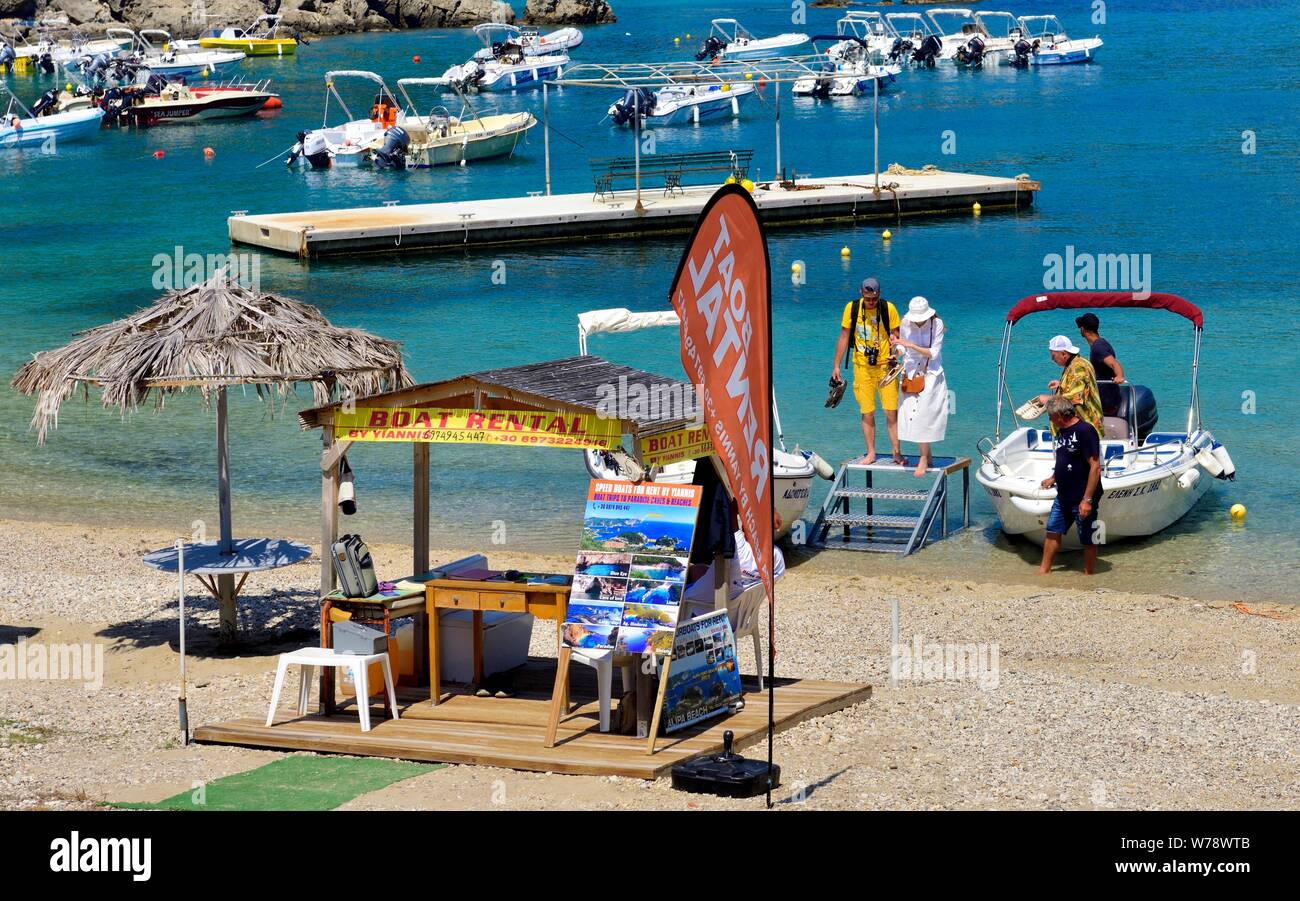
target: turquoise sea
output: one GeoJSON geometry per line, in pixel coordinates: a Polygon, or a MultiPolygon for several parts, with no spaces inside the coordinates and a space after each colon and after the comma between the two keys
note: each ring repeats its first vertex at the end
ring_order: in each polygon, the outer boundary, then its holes
{"type": "MultiPolygon", "coordinates": [[[[1201,412],[1239,466],[1236,483],[1216,485],[1190,516],[1152,541],[1108,548],[1098,584],[1230,598],[1300,600],[1296,480],[1289,467],[1300,435],[1292,392],[1300,328],[1293,316],[1300,133],[1300,59],[1291,45],[1295,9],[1290,3],[1109,3],[1105,25],[1089,25],[1093,3],[1011,3],[1016,13],[1055,12],[1076,37],[1100,34],[1106,42],[1096,64],[1052,69],[908,72],[881,106],[882,161],[1011,175],[1026,171],[1044,184],[1033,212],[892,223],[893,241],[882,245],[879,225],[772,232],[776,379],[786,437],[837,462],[862,450],[852,403],[830,412],[822,407],[840,312],[863,276],[874,273],[896,304],[925,294],[949,324],[944,358],[957,405],[942,452],[966,454],[992,429],[996,356],[1005,312],[1018,298],[1043,289],[1044,256],[1073,252],[1150,254],[1155,289],[1182,294],[1206,310],[1201,412]],[[1226,508],[1239,501],[1250,510],[1244,525],[1231,525],[1226,508]],[[806,265],[807,283],[792,286],[788,272],[796,259],[806,265]]],[[[172,398],[160,415],[145,410],[125,422],[91,402],[70,401],[46,447],[26,431],[33,404],[6,385],[30,352],[62,345],[77,331],[126,314],[155,300],[153,261],[159,254],[227,252],[225,217],[234,209],[258,212],[525,194],[544,186],[541,129],[513,160],[398,174],[288,171],[277,161],[299,130],[320,123],[325,70],[362,67],[397,77],[438,74],[476,48],[468,31],[419,31],[318,39],[292,59],[245,61],[247,78],[271,77],[285,109],[266,119],[106,133],[52,156],[0,154],[0,373],[0,517],[149,525],[187,534],[194,519],[215,519],[214,417],[195,396],[172,398]]],[[[334,321],[403,341],[409,368],[420,381],[576,353],[576,315],[599,307],[662,308],[682,243],[674,239],[311,263],[269,256],[261,259],[262,287],[316,304],[334,321]],[[505,262],[505,285],[492,281],[497,259],[505,262]]],[[[436,447],[434,453],[435,541],[491,548],[494,535],[513,547],[571,552],[580,538],[587,479],[575,452],[436,447]]],[[[251,393],[232,404],[236,533],[317,536],[319,437],[299,431],[292,411],[311,402],[307,390],[276,416],[251,393]]],[[[589,29],[577,60],[611,62],[688,58],[716,16],[737,15],[754,33],[831,32],[841,11],[808,9],[808,24],[791,29],[791,4],[617,0],[618,24],[589,29]]],[[[871,172],[871,101],[794,101],[782,97],[782,162],[814,176],[871,172]]],[[[1102,325],[1133,379],[1154,388],[1166,428],[1185,417],[1191,334],[1183,319],[1133,310],[1105,315],[1102,325]]],[[[905,561],[865,554],[849,561],[864,572],[918,572],[981,579],[1028,577],[1036,549],[1001,539],[989,504],[975,495],[976,529],[905,561]]],[[[568,87],[550,98],[554,189],[589,191],[588,157],[631,153],[631,137],[601,119],[615,93],[568,87]]],[[[374,445],[352,453],[361,512],[345,525],[375,541],[408,537],[410,451],[374,445]]],[[[660,130],[659,151],[752,146],[761,177],[774,174],[771,89],[739,121],[660,130]]],[[[1017,327],[1010,385],[1020,399],[1053,377],[1045,339],[1073,331],[1072,315],[1033,316],[1017,327]]],[[[659,331],[593,338],[590,351],[653,370],[680,373],[674,335],[659,331]]],[[[504,109],[541,109],[540,93],[487,96],[504,109]]],[[[54,81],[14,76],[7,83],[29,102],[54,81]]]]}

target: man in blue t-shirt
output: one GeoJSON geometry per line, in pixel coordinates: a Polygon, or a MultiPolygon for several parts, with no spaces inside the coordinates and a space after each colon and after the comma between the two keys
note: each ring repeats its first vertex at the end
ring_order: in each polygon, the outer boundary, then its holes
{"type": "Polygon", "coordinates": [[[1089,312],[1076,317],[1076,324],[1082,338],[1088,343],[1090,350],[1089,358],[1095,371],[1103,413],[1113,416],[1120,403],[1120,392],[1116,386],[1124,384],[1126,380],[1124,369],[1116,357],[1114,349],[1110,342],[1099,335],[1099,318],[1094,314],[1089,312]],[[1101,384],[1108,381],[1114,384],[1101,384]]]}
{"type": "Polygon", "coordinates": [[[1062,396],[1054,396],[1047,401],[1047,411],[1055,428],[1055,461],[1053,475],[1042,481],[1041,487],[1045,489],[1055,487],[1057,493],[1047,520],[1040,574],[1048,574],[1064,533],[1075,523],[1084,553],[1084,571],[1087,576],[1093,574],[1097,557],[1096,532],[1098,509],[1101,493],[1100,438],[1092,425],[1078,417],[1074,404],[1062,396]]]}

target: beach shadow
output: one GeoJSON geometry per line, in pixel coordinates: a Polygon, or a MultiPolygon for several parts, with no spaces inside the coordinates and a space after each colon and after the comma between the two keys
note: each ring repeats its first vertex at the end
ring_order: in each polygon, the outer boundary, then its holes
{"type": "MultiPolygon", "coordinates": [[[[220,642],[218,601],[209,595],[187,595],[186,600],[186,651],[188,655],[216,659],[277,654],[303,647],[319,645],[320,598],[315,591],[276,589],[266,593],[241,595],[237,600],[239,633],[233,643],[220,642]]],[[[165,645],[179,652],[178,604],[174,599],[149,616],[111,625],[96,634],[102,637],[137,649],[165,645]]]]}
{"type": "Polygon", "coordinates": [[[845,767],[839,771],[831,774],[816,782],[805,786],[799,791],[789,797],[775,801],[772,806],[784,806],[797,805],[805,802],[812,797],[817,790],[828,785],[847,772],[849,768],[845,767]]]}
{"type": "Polygon", "coordinates": [[[38,627],[28,626],[12,626],[0,624],[0,645],[9,644],[16,644],[19,640],[28,639],[43,631],[38,627]]]}

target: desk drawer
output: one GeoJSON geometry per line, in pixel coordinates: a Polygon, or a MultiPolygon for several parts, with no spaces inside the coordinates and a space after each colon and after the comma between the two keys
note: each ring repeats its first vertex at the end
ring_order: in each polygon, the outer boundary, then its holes
{"type": "Polygon", "coordinates": [[[525,594],[521,592],[481,592],[480,596],[480,609],[490,611],[524,612],[526,608],[526,601],[525,594]]]}
{"type": "Polygon", "coordinates": [[[435,589],[435,606],[441,608],[480,609],[480,597],[478,592],[455,589],[435,589]]]}

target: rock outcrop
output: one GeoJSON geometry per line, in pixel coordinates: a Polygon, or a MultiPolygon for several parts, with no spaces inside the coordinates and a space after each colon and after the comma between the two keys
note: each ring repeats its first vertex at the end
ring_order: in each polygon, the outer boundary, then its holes
{"type": "Polygon", "coordinates": [[[616,22],[616,17],[610,4],[604,0],[527,0],[523,21],[527,24],[549,25],[564,24],[602,24],[616,22]]]}
{"type": "MultiPolygon", "coordinates": [[[[515,23],[516,9],[505,0],[207,0],[206,4],[197,0],[0,0],[0,19],[19,19],[63,16],[85,33],[101,32],[106,26],[123,25],[134,28],[162,28],[179,37],[195,35],[206,25],[200,14],[206,10],[208,22],[249,22],[264,12],[280,12],[285,27],[306,34],[335,34],[374,30],[467,27],[488,21],[515,23]]],[[[609,0],[527,0],[523,22],[539,24],[596,24],[616,21],[609,0]]]]}

